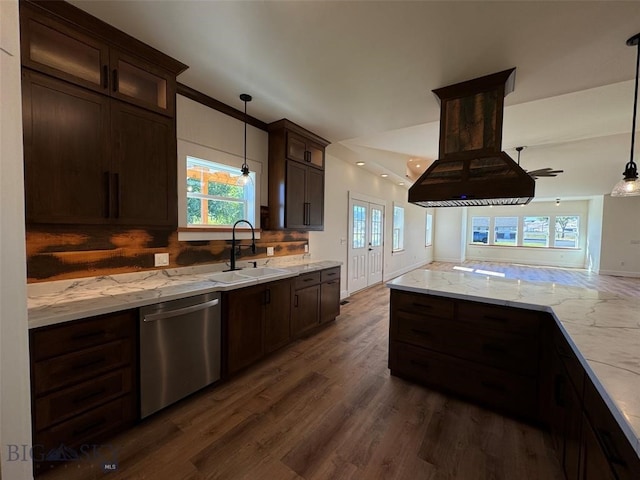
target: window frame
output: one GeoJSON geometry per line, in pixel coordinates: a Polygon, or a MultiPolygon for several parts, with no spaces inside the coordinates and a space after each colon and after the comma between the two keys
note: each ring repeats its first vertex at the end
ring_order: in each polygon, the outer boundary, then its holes
{"type": "Polygon", "coordinates": [[[404,220],[404,215],[405,209],[403,205],[399,205],[394,202],[393,207],[392,232],[392,253],[398,253],[404,251],[404,231],[405,227],[404,220]],[[397,225],[396,223],[398,219],[396,215],[396,210],[401,213],[401,224],[397,225]],[[398,242],[396,242],[396,231],[398,231],[398,242]]]}
{"type": "MultiPolygon", "coordinates": [[[[240,171],[244,159],[240,156],[202,145],[197,144],[178,138],[178,160],[177,164],[178,176],[178,241],[215,240],[230,240],[232,236],[232,226],[198,225],[189,227],[187,217],[187,157],[190,157],[240,171]]],[[[254,220],[248,219],[254,227],[256,238],[260,238],[260,210],[262,163],[246,159],[250,172],[254,173],[253,181],[254,191],[253,206],[254,220]]],[[[236,238],[251,238],[251,232],[246,224],[240,224],[236,230],[236,238]]]]}
{"type": "Polygon", "coordinates": [[[431,247],[433,244],[433,214],[428,212],[427,211],[425,219],[425,247],[431,247]]]}

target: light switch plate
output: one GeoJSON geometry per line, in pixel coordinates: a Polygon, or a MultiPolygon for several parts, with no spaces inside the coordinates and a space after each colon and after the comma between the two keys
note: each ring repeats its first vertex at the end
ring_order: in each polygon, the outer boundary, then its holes
{"type": "Polygon", "coordinates": [[[267,256],[274,256],[274,247],[267,247],[267,256]]]}
{"type": "Polygon", "coordinates": [[[154,255],[154,263],[156,267],[167,266],[169,265],[169,253],[157,253],[155,254],[154,255]]]}

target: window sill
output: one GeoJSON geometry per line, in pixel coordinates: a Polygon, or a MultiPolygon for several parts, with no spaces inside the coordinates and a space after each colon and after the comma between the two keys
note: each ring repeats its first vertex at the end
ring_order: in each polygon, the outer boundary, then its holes
{"type": "Polygon", "coordinates": [[[580,247],[561,247],[539,246],[535,246],[513,245],[500,245],[480,243],[469,243],[468,246],[488,247],[503,248],[521,248],[542,250],[550,250],[573,251],[579,251],[583,249],[580,247]]]}
{"type": "Polygon", "coordinates": [[[404,254],[405,252],[404,248],[399,250],[392,250],[392,255],[400,254],[404,254]]]}

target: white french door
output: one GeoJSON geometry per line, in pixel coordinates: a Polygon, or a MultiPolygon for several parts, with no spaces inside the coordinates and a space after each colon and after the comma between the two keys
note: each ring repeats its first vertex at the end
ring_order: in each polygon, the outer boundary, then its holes
{"type": "Polygon", "coordinates": [[[358,198],[351,197],[349,201],[349,243],[347,276],[348,274],[348,292],[352,293],[382,281],[383,275],[384,214],[384,205],[358,198]]]}

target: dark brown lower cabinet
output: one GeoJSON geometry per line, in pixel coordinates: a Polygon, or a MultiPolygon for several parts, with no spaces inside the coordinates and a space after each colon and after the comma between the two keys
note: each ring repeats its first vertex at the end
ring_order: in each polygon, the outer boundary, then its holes
{"type": "Polygon", "coordinates": [[[308,287],[294,290],[292,310],[292,335],[295,337],[319,325],[320,321],[320,308],[321,286],[317,283],[308,287]]]}
{"type": "Polygon", "coordinates": [[[269,353],[289,343],[291,338],[290,324],[291,310],[291,280],[286,280],[269,283],[266,287],[265,328],[265,352],[269,353]]]}
{"type": "Polygon", "coordinates": [[[110,436],[133,425],[138,420],[137,349],[137,310],[130,310],[32,330],[29,334],[31,365],[33,443],[34,449],[34,470],[37,474],[61,462],[56,456],[83,449],[83,445],[107,443],[110,436]]]}
{"type": "Polygon", "coordinates": [[[321,290],[320,294],[321,298],[320,313],[320,323],[326,323],[335,319],[340,313],[340,267],[335,267],[321,272],[321,290]]]}
{"type": "Polygon", "coordinates": [[[402,291],[391,289],[389,363],[391,373],[437,389],[453,393],[480,404],[548,426],[560,462],[567,480],[640,480],[640,459],[596,387],[592,382],[555,320],[549,314],[402,291]]]}

